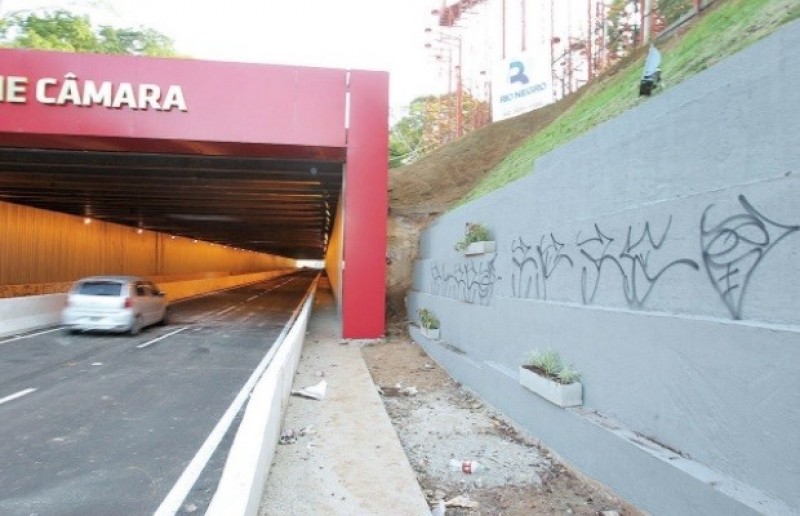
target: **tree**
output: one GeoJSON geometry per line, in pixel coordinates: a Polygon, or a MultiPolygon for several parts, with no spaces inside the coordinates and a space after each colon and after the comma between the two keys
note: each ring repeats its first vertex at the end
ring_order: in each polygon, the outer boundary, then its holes
{"type": "Polygon", "coordinates": [[[6,47],[93,53],[138,55],[167,57],[176,55],[172,40],[166,36],[152,29],[144,28],[127,28],[119,29],[109,26],[101,26],[95,30],[88,16],[80,16],[65,10],[41,13],[31,12],[24,14],[13,14],[6,19],[0,21],[0,46],[6,47]]]}
{"type": "Polygon", "coordinates": [[[694,0],[658,0],[656,4],[656,10],[658,17],[663,19],[663,24],[667,27],[694,9],[694,0]]]}
{"type": "MultiPolygon", "coordinates": [[[[428,96],[415,98],[409,107],[409,113],[392,126],[390,133],[390,168],[411,164],[433,151],[457,139],[456,110],[459,104],[455,92],[439,96],[428,96]]],[[[481,102],[465,89],[461,96],[461,103],[462,136],[489,123],[489,106],[487,102],[481,102]]]]}
{"type": "Polygon", "coordinates": [[[609,61],[614,62],[627,55],[630,51],[637,43],[639,27],[636,14],[636,9],[638,9],[638,0],[613,0],[609,7],[606,20],[607,42],[607,49],[609,53],[609,61]]]}
{"type": "Polygon", "coordinates": [[[435,97],[420,97],[413,100],[409,108],[409,113],[393,125],[390,131],[390,168],[410,164],[422,157],[425,153],[423,146],[423,140],[428,117],[426,112],[428,104],[435,97]]]}

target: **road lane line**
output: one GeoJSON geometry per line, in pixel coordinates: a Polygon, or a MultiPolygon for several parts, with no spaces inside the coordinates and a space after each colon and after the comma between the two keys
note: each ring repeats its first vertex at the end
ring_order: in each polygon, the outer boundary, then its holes
{"type": "Polygon", "coordinates": [[[229,307],[213,314],[212,315],[211,317],[218,317],[227,313],[237,308],[237,304],[233,306],[229,307]]]}
{"type": "Polygon", "coordinates": [[[36,388],[30,388],[26,389],[0,399],[0,405],[5,404],[3,403],[9,402],[36,391],[36,388]]]}
{"type": "Polygon", "coordinates": [[[272,291],[282,286],[295,281],[299,279],[300,278],[290,278],[285,281],[274,286],[259,293],[257,296],[260,296],[264,294],[272,291]]]}
{"type": "Polygon", "coordinates": [[[294,281],[299,278],[292,278],[288,280],[274,286],[273,287],[251,297],[242,302],[237,303],[233,305],[218,312],[213,312],[207,315],[213,318],[222,316],[259,297],[262,295],[294,281]]]}
{"type": "Polygon", "coordinates": [[[277,352],[277,344],[286,338],[294,319],[290,318],[263,358],[221,418],[183,472],[156,511],[153,516],[174,516],[180,509],[184,501],[198,479],[240,410],[248,399],[255,385],[277,352]]]}
{"type": "Polygon", "coordinates": [[[151,340],[136,346],[137,349],[142,349],[150,346],[166,338],[176,334],[185,330],[189,328],[189,326],[185,326],[180,328],[173,331],[151,340]]]}
{"type": "Polygon", "coordinates": [[[20,335],[3,340],[0,340],[0,344],[3,344],[15,341],[29,338],[45,334],[50,333],[61,330],[61,327],[55,328],[39,332],[22,335],[20,335]]]}

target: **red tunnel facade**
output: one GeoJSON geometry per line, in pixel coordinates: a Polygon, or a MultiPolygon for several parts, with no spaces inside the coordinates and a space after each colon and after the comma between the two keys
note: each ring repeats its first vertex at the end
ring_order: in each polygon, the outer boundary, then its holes
{"type": "Polygon", "coordinates": [[[345,161],[343,257],[341,296],[342,335],[351,338],[374,338],[384,334],[388,152],[388,72],[379,72],[172,59],[0,49],[0,146],[65,149],[341,160],[345,161]]]}

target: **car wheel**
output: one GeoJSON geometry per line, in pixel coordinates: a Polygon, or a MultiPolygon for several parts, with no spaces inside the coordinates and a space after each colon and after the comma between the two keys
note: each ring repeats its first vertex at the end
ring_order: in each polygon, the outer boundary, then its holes
{"type": "Polygon", "coordinates": [[[129,330],[129,335],[134,336],[139,334],[142,328],[142,317],[139,315],[137,315],[134,320],[129,330]]]}
{"type": "Polygon", "coordinates": [[[163,315],[162,319],[159,321],[159,325],[164,326],[168,324],[169,324],[170,314],[170,309],[166,308],[163,315]]]}

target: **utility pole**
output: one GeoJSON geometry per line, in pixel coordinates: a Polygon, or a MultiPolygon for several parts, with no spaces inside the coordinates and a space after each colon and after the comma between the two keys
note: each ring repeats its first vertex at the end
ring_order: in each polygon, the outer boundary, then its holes
{"type": "Polygon", "coordinates": [[[526,0],[521,0],[521,48],[522,52],[526,52],[526,0]]]}
{"type": "Polygon", "coordinates": [[[463,89],[462,66],[462,38],[458,36],[457,41],[458,63],[456,67],[456,138],[460,138],[463,134],[463,89]]]}
{"type": "MultiPolygon", "coordinates": [[[[556,87],[557,75],[555,67],[556,66],[555,49],[555,38],[554,27],[555,23],[554,8],[554,0],[550,0],[550,46],[551,54],[550,58],[551,66],[551,70],[554,98],[557,98],[557,91],[556,87]]],[[[562,98],[563,96],[563,85],[562,87],[562,98]]]]}
{"type": "Polygon", "coordinates": [[[568,79],[568,94],[573,94],[573,58],[572,41],[572,37],[568,35],[568,50],[567,59],[568,67],[567,65],[568,79]]]}
{"type": "Polygon", "coordinates": [[[587,41],[587,73],[588,81],[592,80],[594,76],[594,67],[593,50],[592,41],[593,37],[592,14],[592,0],[587,0],[587,24],[588,28],[587,41]]]}
{"type": "Polygon", "coordinates": [[[642,40],[645,45],[649,42],[650,38],[651,26],[651,0],[642,0],[643,4],[642,11],[642,21],[643,33],[642,40]]]}
{"type": "Polygon", "coordinates": [[[506,59],[506,0],[502,0],[502,26],[501,30],[502,44],[502,59],[506,59]]]}
{"type": "Polygon", "coordinates": [[[573,94],[573,44],[571,16],[572,9],[570,2],[567,5],[567,52],[568,52],[567,56],[568,90],[568,94],[573,94]]]}
{"type": "MultiPolygon", "coordinates": [[[[455,70],[455,83],[456,90],[454,111],[455,125],[455,138],[460,138],[463,134],[463,104],[462,49],[463,41],[460,35],[451,35],[438,31],[434,35],[439,43],[447,44],[448,66],[448,97],[452,98],[453,76],[453,70],[455,70]],[[453,44],[456,44],[457,58],[457,64],[453,65],[453,44]]],[[[430,42],[425,44],[425,48],[434,48],[430,42]]],[[[425,33],[435,33],[432,29],[426,28],[425,33]]]]}
{"type": "Polygon", "coordinates": [[[600,61],[600,70],[604,69],[607,64],[606,34],[605,4],[601,1],[598,1],[596,5],[596,13],[598,21],[598,25],[600,28],[600,42],[598,52],[598,58],[600,61]]]}

